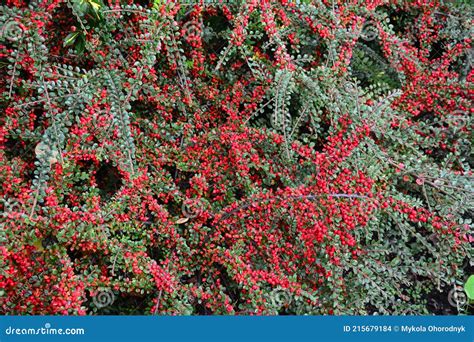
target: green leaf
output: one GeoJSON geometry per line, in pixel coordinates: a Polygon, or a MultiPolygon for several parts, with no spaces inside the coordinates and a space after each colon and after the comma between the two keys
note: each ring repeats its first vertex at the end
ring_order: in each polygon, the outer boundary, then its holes
{"type": "Polygon", "coordinates": [[[470,300],[474,300],[474,275],[471,275],[468,279],[464,286],[464,289],[467,295],[470,300]]]}
{"type": "Polygon", "coordinates": [[[89,3],[92,8],[95,12],[98,12],[99,8],[100,10],[101,5],[100,3],[90,0],[89,3]]]}
{"type": "Polygon", "coordinates": [[[101,19],[101,16],[99,11],[102,5],[99,1],[97,1],[89,0],[90,7],[92,11],[91,11],[95,17],[99,20],[101,19]]]}
{"type": "Polygon", "coordinates": [[[80,33],[80,31],[76,31],[69,34],[64,40],[63,45],[64,47],[73,45],[73,44],[79,35],[80,33]]]}
{"type": "Polygon", "coordinates": [[[73,3],[75,4],[76,11],[82,16],[86,14],[89,9],[90,5],[87,0],[77,0],[73,3]]]}

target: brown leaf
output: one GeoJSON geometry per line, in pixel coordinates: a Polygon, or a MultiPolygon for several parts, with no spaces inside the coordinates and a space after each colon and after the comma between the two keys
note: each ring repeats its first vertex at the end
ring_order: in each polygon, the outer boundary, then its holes
{"type": "Polygon", "coordinates": [[[180,218],[175,222],[178,224],[182,224],[187,222],[188,220],[189,222],[189,218],[185,217],[181,218],[180,218]]]}

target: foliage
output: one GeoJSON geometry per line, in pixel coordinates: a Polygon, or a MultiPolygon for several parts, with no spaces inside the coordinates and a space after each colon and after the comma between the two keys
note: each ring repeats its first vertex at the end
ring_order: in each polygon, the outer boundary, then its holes
{"type": "Polygon", "coordinates": [[[8,0],[1,13],[2,126],[0,132],[0,163],[2,190],[0,309],[7,314],[414,314],[467,312],[461,304],[452,309],[439,302],[472,273],[472,223],[473,193],[472,170],[472,18],[468,4],[426,0],[316,1],[204,1],[200,2],[61,0],[8,0]]]}

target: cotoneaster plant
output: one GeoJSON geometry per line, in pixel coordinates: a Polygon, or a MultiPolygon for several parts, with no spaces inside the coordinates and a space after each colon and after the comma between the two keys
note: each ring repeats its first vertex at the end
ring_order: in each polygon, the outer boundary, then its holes
{"type": "Polygon", "coordinates": [[[5,314],[165,314],[169,315],[340,314],[452,314],[469,312],[469,305],[453,305],[452,287],[472,275],[472,79],[472,18],[467,4],[438,1],[237,1],[207,2],[59,0],[7,0],[1,12],[2,125],[0,131],[0,171],[2,209],[0,258],[0,311],[5,314]]]}

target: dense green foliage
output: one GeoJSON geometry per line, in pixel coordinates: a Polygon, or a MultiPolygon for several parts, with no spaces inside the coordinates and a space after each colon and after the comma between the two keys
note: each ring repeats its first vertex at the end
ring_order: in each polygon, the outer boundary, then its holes
{"type": "Polygon", "coordinates": [[[473,96],[472,9],[466,2],[412,1],[204,1],[198,4],[158,1],[43,0],[39,1],[9,0],[1,9],[1,84],[0,175],[3,212],[0,234],[0,309],[5,314],[439,314],[467,313],[469,306],[462,286],[473,270],[472,100],[473,96]]]}

